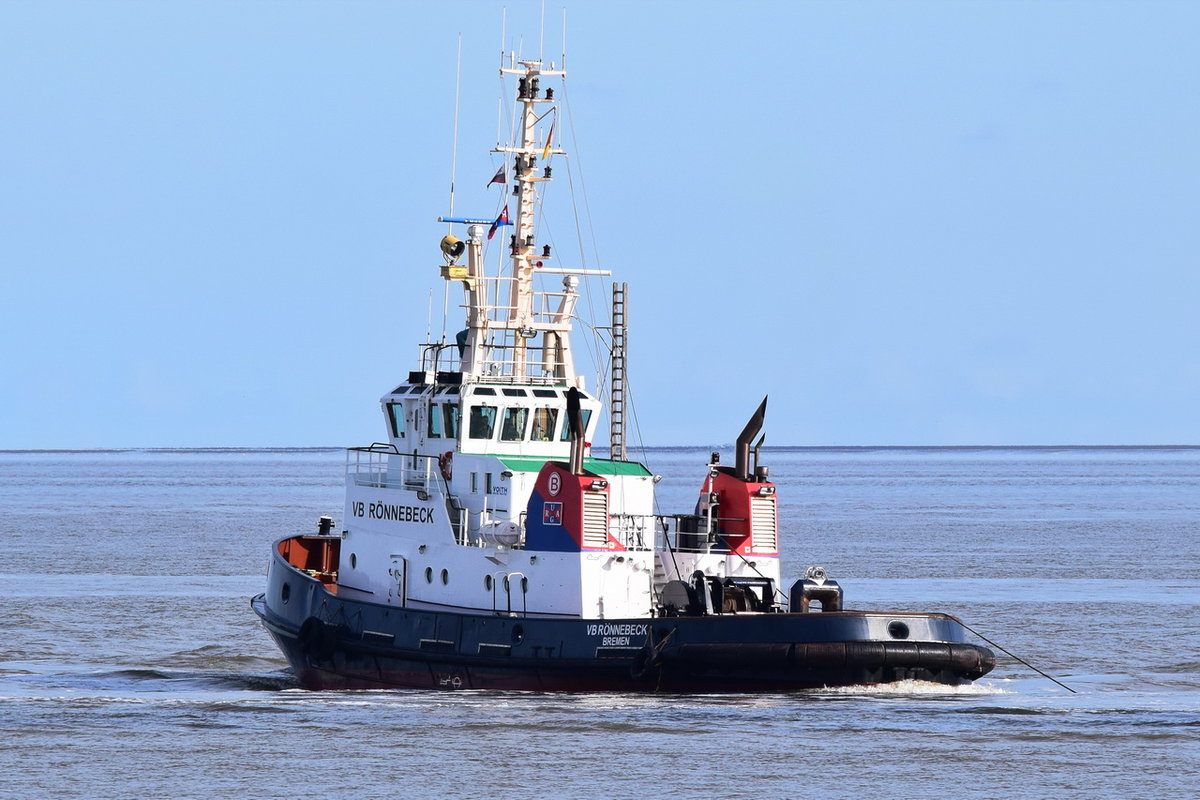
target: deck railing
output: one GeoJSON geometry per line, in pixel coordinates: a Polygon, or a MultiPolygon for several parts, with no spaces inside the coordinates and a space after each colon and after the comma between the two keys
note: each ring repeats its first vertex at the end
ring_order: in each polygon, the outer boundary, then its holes
{"type": "Polygon", "coordinates": [[[392,444],[375,443],[368,447],[347,448],[346,473],[355,485],[382,488],[396,488],[422,491],[432,494],[444,495],[448,493],[447,485],[439,467],[437,456],[400,453],[392,444]]]}
{"type": "Polygon", "coordinates": [[[723,538],[716,533],[715,529],[710,527],[708,517],[701,515],[656,515],[656,524],[655,546],[659,548],[666,548],[678,552],[728,553],[729,549],[723,538]]]}

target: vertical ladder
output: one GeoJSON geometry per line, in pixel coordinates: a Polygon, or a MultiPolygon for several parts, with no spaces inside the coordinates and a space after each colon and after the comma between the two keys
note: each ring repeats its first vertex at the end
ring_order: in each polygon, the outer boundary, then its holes
{"type": "Polygon", "coordinates": [[[611,457],[615,460],[626,460],[627,454],[624,423],[626,392],[626,355],[627,320],[626,313],[628,283],[613,283],[612,314],[612,332],[610,395],[610,439],[611,457]]]}

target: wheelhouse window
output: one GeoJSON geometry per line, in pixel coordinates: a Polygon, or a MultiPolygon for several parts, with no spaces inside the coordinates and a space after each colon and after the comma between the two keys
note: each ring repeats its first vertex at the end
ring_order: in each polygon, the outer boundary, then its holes
{"type": "Polygon", "coordinates": [[[473,439],[492,439],[498,408],[489,406],[471,406],[469,417],[469,437],[473,439]]]}
{"type": "Polygon", "coordinates": [[[533,413],[533,418],[530,441],[544,442],[552,441],[554,435],[557,422],[558,409],[552,408],[536,408],[533,413]]]}
{"type": "MultiPolygon", "coordinates": [[[[587,431],[592,413],[592,409],[580,409],[580,415],[583,428],[585,432],[587,431]]],[[[564,424],[561,436],[559,441],[567,441],[570,437],[570,428],[569,424],[564,424]]]]}
{"type": "Polygon", "coordinates": [[[523,408],[510,408],[505,409],[500,437],[502,441],[510,442],[521,441],[525,438],[529,409],[523,408]]]}
{"type": "Polygon", "coordinates": [[[443,418],[443,428],[445,437],[457,438],[459,434],[459,429],[460,409],[457,403],[445,403],[441,407],[443,418]]]}
{"type": "Polygon", "coordinates": [[[428,406],[427,416],[428,424],[428,436],[436,438],[442,436],[442,418],[438,404],[430,403],[428,406]]]}
{"type": "Polygon", "coordinates": [[[404,438],[404,408],[402,403],[388,403],[389,416],[393,437],[400,438],[404,438]]]}

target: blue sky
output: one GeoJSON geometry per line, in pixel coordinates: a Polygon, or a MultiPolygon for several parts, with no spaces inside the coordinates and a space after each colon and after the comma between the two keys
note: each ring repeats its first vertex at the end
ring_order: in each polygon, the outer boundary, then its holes
{"type": "MultiPolygon", "coordinates": [[[[642,437],[648,446],[730,442],[763,394],[770,394],[768,444],[1200,444],[1200,48],[1200,3],[1162,2],[566,2],[573,159],[581,169],[595,242],[586,259],[631,283],[631,380],[642,437]]],[[[383,435],[376,399],[412,369],[437,271],[450,173],[456,46],[463,37],[457,212],[492,214],[499,191],[483,189],[493,172],[501,2],[16,2],[0,5],[0,448],[355,445],[383,435]]],[[[508,2],[508,42],[535,49],[540,3],[508,2]]],[[[558,58],[563,3],[546,4],[546,59],[558,58]]],[[[550,230],[558,254],[578,252],[567,210],[550,230]]]]}

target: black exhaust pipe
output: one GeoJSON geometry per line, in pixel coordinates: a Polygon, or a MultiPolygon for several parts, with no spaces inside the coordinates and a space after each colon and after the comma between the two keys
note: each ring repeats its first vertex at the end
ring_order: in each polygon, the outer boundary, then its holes
{"type": "Polygon", "coordinates": [[[736,440],[735,464],[735,473],[740,480],[748,482],[754,478],[749,471],[751,443],[762,427],[765,417],[765,412],[768,398],[765,397],[736,440]]]}
{"type": "Polygon", "coordinates": [[[573,386],[567,393],[567,422],[569,429],[571,448],[569,467],[572,475],[582,475],[585,445],[585,433],[580,408],[579,391],[573,386]]]}

